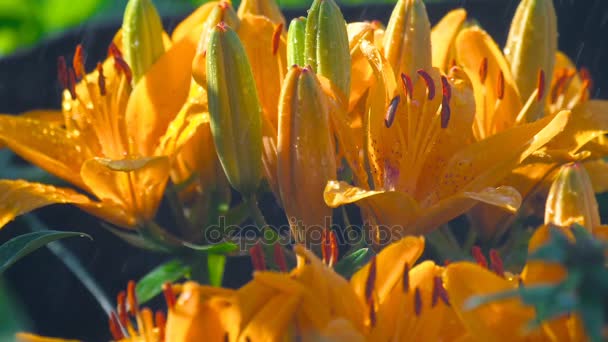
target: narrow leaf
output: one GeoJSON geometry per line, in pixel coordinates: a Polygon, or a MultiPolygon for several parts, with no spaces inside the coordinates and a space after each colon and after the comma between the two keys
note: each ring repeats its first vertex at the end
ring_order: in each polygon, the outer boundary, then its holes
{"type": "Polygon", "coordinates": [[[208,268],[209,281],[212,286],[221,286],[223,278],[224,270],[226,262],[226,256],[222,254],[216,254],[210,253],[207,260],[208,268]]]}
{"type": "Polygon", "coordinates": [[[369,248],[361,248],[344,257],[334,266],[334,270],[339,274],[348,279],[358,270],[369,261],[373,253],[369,248]]]}
{"type": "Polygon", "coordinates": [[[187,275],[190,271],[190,267],[182,262],[181,260],[175,259],[163,264],[152,270],[139,281],[136,286],[136,291],[137,297],[140,303],[144,303],[155,297],[157,295],[162,291],[162,285],[166,282],[174,282],[187,275]]]}

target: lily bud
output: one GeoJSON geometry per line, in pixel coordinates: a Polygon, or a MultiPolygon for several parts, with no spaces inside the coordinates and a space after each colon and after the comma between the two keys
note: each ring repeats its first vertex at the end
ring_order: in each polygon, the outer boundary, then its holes
{"type": "Polygon", "coordinates": [[[258,98],[254,79],[246,53],[235,31],[221,22],[211,32],[206,57],[207,87],[211,129],[217,153],[225,173],[231,185],[246,197],[254,194],[258,186],[261,176],[262,139],[261,108],[258,98]]]}
{"type": "Polygon", "coordinates": [[[288,66],[296,65],[303,66],[306,64],[305,47],[305,41],[306,19],[305,17],[300,17],[292,20],[289,26],[287,40],[287,62],[288,66]]]}
{"type": "MultiPolygon", "coordinates": [[[[556,15],[553,0],[522,0],[519,5],[511,24],[507,42],[504,49],[505,56],[510,65],[511,71],[523,100],[527,99],[538,86],[537,76],[540,70],[544,71],[545,78],[545,84],[550,85],[555,62],[555,55],[557,51],[557,30],[556,15]]],[[[539,114],[543,111],[535,111],[539,114]]],[[[538,118],[528,118],[533,120],[538,118]]]]}
{"type": "Polygon", "coordinates": [[[131,68],[133,77],[132,80],[134,86],[139,80],[164,52],[163,35],[163,29],[161,20],[156,9],[151,0],[129,0],[124,13],[122,28],[123,50],[125,60],[131,68]]]}
{"type": "Polygon", "coordinates": [[[579,163],[574,163],[563,166],[551,187],[546,204],[545,211],[545,223],[566,227],[576,223],[581,225],[590,231],[594,228],[600,226],[600,220],[598,206],[589,176],[583,165],[579,163]]]}
{"type": "Polygon", "coordinates": [[[397,76],[403,73],[407,75],[414,75],[418,69],[428,70],[431,66],[432,62],[431,43],[431,28],[425,6],[422,0],[399,0],[392,13],[384,36],[384,54],[391,65],[397,76]]]}
{"type": "Polygon", "coordinates": [[[237,31],[240,21],[231,4],[226,1],[221,1],[212,9],[204,23],[204,27],[201,34],[198,45],[197,50],[192,63],[192,68],[193,78],[200,84],[206,84],[206,51],[208,46],[211,33],[218,24],[222,22],[237,31]]]}
{"type": "Polygon", "coordinates": [[[290,222],[292,233],[298,243],[305,241],[312,242],[312,227],[325,229],[331,217],[332,211],[324,202],[323,194],[327,181],[336,178],[335,148],[330,131],[328,102],[325,93],[322,92],[320,83],[311,69],[294,66],[288,73],[284,82],[279,101],[278,160],[278,176],[281,199],[290,222]]]}
{"type": "Polygon", "coordinates": [[[306,22],[305,45],[306,64],[312,66],[313,70],[319,74],[329,79],[343,94],[347,98],[349,97],[351,76],[351,61],[346,23],[340,10],[336,3],[332,0],[315,0],[312,5],[308,13],[308,17],[306,22]]]}
{"type": "Polygon", "coordinates": [[[266,17],[275,24],[279,24],[280,23],[285,24],[285,20],[277,3],[275,0],[243,0],[240,4],[237,13],[240,19],[246,14],[250,14],[262,16],[266,17]]]}

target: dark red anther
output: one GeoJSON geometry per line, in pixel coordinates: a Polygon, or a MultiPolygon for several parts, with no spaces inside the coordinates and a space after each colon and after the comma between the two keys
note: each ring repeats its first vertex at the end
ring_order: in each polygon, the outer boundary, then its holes
{"type": "Polygon", "coordinates": [[[435,276],[433,280],[432,304],[434,308],[440,298],[443,301],[445,305],[449,306],[450,305],[448,296],[447,292],[443,286],[443,282],[440,276],[435,276]]]}
{"type": "Polygon", "coordinates": [[[115,313],[113,311],[110,315],[109,320],[109,329],[114,340],[118,341],[121,340],[125,339],[126,336],[124,335],[122,330],[115,313]]]}
{"type": "Polygon", "coordinates": [[[116,57],[123,58],[122,52],[120,51],[116,45],[113,42],[109,44],[108,51],[108,57],[111,57],[109,56],[116,58],[116,57]]]}
{"type": "Polygon", "coordinates": [[[330,247],[331,255],[330,264],[334,264],[338,261],[339,255],[339,250],[336,235],[334,231],[330,231],[330,247]]]}
{"type": "Polygon", "coordinates": [[[413,84],[411,78],[407,75],[403,73],[401,73],[401,80],[405,95],[411,100],[413,95],[413,84]]]}
{"type": "Polygon", "coordinates": [[[472,248],[472,254],[477,263],[481,266],[485,268],[489,267],[486,259],[482,252],[480,247],[479,246],[475,246],[473,247],[472,248]]]}
{"type": "Polygon", "coordinates": [[[133,315],[137,315],[137,314],[139,310],[139,306],[136,294],[136,285],[135,281],[131,280],[128,282],[127,291],[127,296],[128,312],[133,315]]]}
{"type": "Polygon", "coordinates": [[[394,121],[400,100],[400,96],[398,95],[391,100],[389,105],[384,119],[385,125],[388,129],[391,127],[394,121]]]}
{"type": "Polygon", "coordinates": [[[155,326],[157,327],[158,331],[159,341],[164,341],[165,339],[165,333],[166,319],[165,314],[161,311],[156,311],[155,314],[155,326]]]}
{"type": "Polygon", "coordinates": [[[494,249],[490,249],[490,254],[489,252],[491,266],[491,270],[501,277],[504,276],[504,267],[503,262],[498,252],[494,249]]]}
{"type": "Polygon", "coordinates": [[[410,267],[409,263],[405,262],[404,267],[402,278],[402,288],[404,293],[408,293],[409,292],[410,286],[409,275],[410,267]]]}
{"type": "Polygon", "coordinates": [[[589,91],[592,87],[593,85],[593,80],[589,71],[586,67],[581,67],[579,71],[579,75],[583,82],[588,81],[588,87],[589,91]]]}
{"type": "Polygon", "coordinates": [[[420,316],[422,309],[422,304],[423,306],[420,290],[417,286],[415,289],[414,296],[414,314],[415,312],[416,316],[420,316]]]}
{"type": "Polygon", "coordinates": [[[83,49],[81,44],[78,44],[75,50],[75,52],[73,58],[73,63],[72,63],[77,79],[81,79],[84,77],[85,73],[84,60],[84,56],[83,49]]]}
{"type": "Polygon", "coordinates": [[[442,100],[441,113],[440,111],[441,118],[440,116],[441,122],[441,128],[443,129],[447,128],[450,119],[451,113],[451,111],[448,100],[449,101],[447,97],[444,97],[442,100]]]}
{"type": "Polygon", "coordinates": [[[59,82],[62,89],[67,89],[68,87],[68,72],[66,62],[64,57],[63,56],[59,56],[57,61],[58,77],[59,82]]]}
{"type": "Polygon", "coordinates": [[[375,304],[374,299],[372,298],[369,303],[369,315],[370,325],[371,327],[375,327],[377,320],[375,304]]]}
{"type": "Polygon", "coordinates": [[[162,289],[166,304],[169,310],[173,309],[177,300],[176,296],[170,283],[167,282],[162,285],[162,289]]]}
{"type": "Polygon", "coordinates": [[[425,70],[421,69],[420,68],[417,72],[418,75],[423,79],[426,84],[427,88],[427,93],[428,91],[427,97],[429,101],[434,99],[435,95],[435,84],[432,78],[425,70]]]}
{"type": "Polygon", "coordinates": [[[126,302],[126,292],[124,291],[120,291],[117,297],[117,310],[119,321],[120,322],[122,326],[126,326],[128,321],[128,318],[126,302]]]}
{"type": "Polygon", "coordinates": [[[538,91],[537,96],[537,101],[540,102],[543,98],[544,97],[546,84],[545,83],[545,74],[543,69],[539,69],[538,76],[538,82],[537,87],[538,91]]]}
{"type": "Polygon", "coordinates": [[[480,81],[482,84],[485,83],[486,77],[487,79],[488,65],[488,61],[487,57],[484,57],[480,65],[479,70],[479,75],[480,81]]]}
{"type": "Polygon", "coordinates": [[[373,296],[373,292],[375,287],[376,275],[377,271],[376,256],[374,255],[370,261],[370,265],[367,279],[365,285],[365,298],[368,303],[372,300],[373,296]]]}
{"type": "Polygon", "coordinates": [[[274,29],[272,39],[272,53],[274,57],[277,53],[280,45],[280,40],[283,29],[283,23],[280,23],[274,27],[274,29]]]}
{"type": "Polygon", "coordinates": [[[448,80],[446,76],[442,75],[441,77],[442,87],[442,94],[445,99],[446,97],[448,101],[450,101],[452,96],[451,87],[448,80]]]}
{"type": "Polygon", "coordinates": [[[99,91],[101,96],[105,96],[106,94],[106,82],[105,77],[103,71],[103,67],[101,63],[98,63],[96,68],[98,73],[98,83],[99,91]]]}
{"type": "Polygon", "coordinates": [[[77,98],[76,87],[76,78],[73,69],[68,69],[68,89],[70,93],[72,99],[74,100],[77,98]]]}
{"type": "Polygon", "coordinates": [[[121,57],[115,56],[114,59],[114,64],[117,71],[123,73],[129,83],[131,83],[132,79],[132,72],[129,66],[125,60],[121,57]]]}
{"type": "Polygon", "coordinates": [[[249,250],[254,270],[258,271],[262,271],[266,270],[266,266],[263,249],[259,242],[258,242],[249,250]]]}
{"type": "Polygon", "coordinates": [[[273,256],[274,254],[274,261],[277,266],[281,272],[288,272],[286,258],[282,248],[280,244],[278,242],[274,244],[274,251],[273,256]]]}
{"type": "Polygon", "coordinates": [[[497,86],[496,84],[497,90],[497,98],[501,100],[504,98],[504,75],[502,71],[503,70],[501,70],[498,75],[497,82],[497,86]]]}
{"type": "Polygon", "coordinates": [[[328,264],[329,264],[329,260],[331,253],[330,240],[329,236],[330,230],[328,229],[324,229],[322,233],[321,249],[322,255],[322,259],[323,263],[328,264]]]}

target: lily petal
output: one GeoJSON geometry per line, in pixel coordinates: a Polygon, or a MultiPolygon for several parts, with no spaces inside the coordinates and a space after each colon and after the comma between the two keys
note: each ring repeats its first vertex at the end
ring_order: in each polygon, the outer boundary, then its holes
{"type": "Polygon", "coordinates": [[[172,42],[176,42],[184,38],[193,37],[197,40],[194,41],[195,45],[202,32],[204,25],[203,25],[205,21],[214,7],[217,6],[218,1],[209,1],[199,7],[187,17],[179,23],[172,33],[171,38],[172,42]]]}
{"type": "Polygon", "coordinates": [[[453,46],[457,35],[462,28],[467,16],[467,13],[465,9],[460,8],[449,12],[431,29],[432,65],[445,72],[449,68],[449,64],[454,55],[453,46]]]}

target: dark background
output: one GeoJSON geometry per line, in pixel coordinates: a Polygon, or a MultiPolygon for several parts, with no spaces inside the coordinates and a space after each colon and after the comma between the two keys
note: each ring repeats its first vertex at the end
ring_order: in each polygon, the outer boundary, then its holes
{"type": "MultiPolygon", "coordinates": [[[[32,331],[45,335],[81,339],[87,341],[107,341],[109,337],[105,315],[96,302],[58,259],[45,249],[29,256],[15,265],[4,274],[5,280],[32,323],[32,331]]],[[[43,108],[60,108],[60,91],[56,78],[56,61],[58,56],[71,57],[76,44],[82,43],[86,52],[87,71],[105,56],[108,45],[120,22],[113,22],[98,26],[83,26],[57,39],[48,41],[30,50],[0,60],[0,110],[6,113],[19,113],[27,110],[43,108]]],[[[129,279],[137,279],[163,260],[163,256],[143,252],[129,246],[100,227],[96,220],[68,206],[53,206],[36,212],[50,228],[82,231],[93,236],[94,242],[83,239],[65,240],[68,247],[76,253],[111,299],[124,288],[129,279]]],[[[558,16],[559,48],[575,61],[578,67],[584,66],[589,69],[594,81],[592,97],[608,99],[608,0],[555,0],[558,16]]],[[[470,18],[476,18],[502,47],[506,38],[509,23],[519,0],[488,0],[482,1],[460,1],[455,5],[427,4],[431,23],[436,23],[448,10],[458,7],[467,8],[470,18]]],[[[386,23],[393,7],[385,5],[347,8],[343,9],[347,21],[378,19],[386,23]]],[[[225,286],[236,287],[245,282],[251,272],[248,263],[233,259],[227,266],[230,274],[225,276],[225,286]]],[[[18,234],[28,232],[22,221],[17,220],[0,231],[0,243],[18,234]]],[[[165,20],[165,27],[171,30],[181,18],[165,20]]],[[[286,12],[287,19],[305,12],[286,12]]]]}

